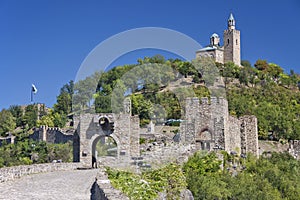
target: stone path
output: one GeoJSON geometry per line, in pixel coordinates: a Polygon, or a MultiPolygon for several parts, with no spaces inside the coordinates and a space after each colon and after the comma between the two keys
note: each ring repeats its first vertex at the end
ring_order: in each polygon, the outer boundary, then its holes
{"type": "Polygon", "coordinates": [[[58,199],[63,200],[68,199],[77,200],[81,200],[90,199],[90,190],[95,178],[100,171],[96,169],[89,170],[83,170],[63,171],[59,171],[51,172],[43,174],[35,174],[11,181],[0,183],[0,200],[16,200],[20,199],[25,200],[56,200],[58,199]]]}

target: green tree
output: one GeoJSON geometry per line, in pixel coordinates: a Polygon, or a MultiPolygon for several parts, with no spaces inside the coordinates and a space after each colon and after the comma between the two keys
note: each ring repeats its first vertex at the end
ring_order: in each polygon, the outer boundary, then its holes
{"type": "Polygon", "coordinates": [[[30,128],[34,128],[32,127],[36,126],[36,123],[38,119],[38,110],[37,105],[29,105],[25,108],[25,112],[22,118],[22,124],[23,126],[27,125],[29,129],[30,128]]]}
{"type": "Polygon", "coordinates": [[[6,133],[13,131],[16,127],[15,117],[14,117],[10,111],[3,109],[0,113],[0,135],[2,136],[6,136],[6,133]]]}
{"type": "Polygon", "coordinates": [[[54,111],[59,113],[63,113],[67,115],[68,114],[71,112],[72,108],[72,95],[68,93],[64,92],[60,94],[57,98],[57,102],[58,103],[54,104],[54,111]]]}
{"type": "Polygon", "coordinates": [[[234,78],[239,78],[240,74],[240,72],[241,68],[233,63],[234,62],[228,62],[224,64],[224,67],[222,71],[222,76],[225,77],[225,85],[229,84],[234,78]]]}
{"type": "Polygon", "coordinates": [[[97,85],[102,74],[103,73],[97,72],[96,72],[90,76],[87,77],[83,80],[81,80],[74,84],[74,94],[72,99],[74,104],[73,107],[76,111],[80,111],[86,109],[91,108],[92,104],[91,105],[95,92],[96,94],[97,89],[97,85]]]}
{"type": "Polygon", "coordinates": [[[21,107],[22,106],[15,105],[11,105],[13,106],[10,106],[8,110],[10,111],[15,118],[16,120],[16,126],[19,127],[22,125],[22,121],[23,111],[21,107]]]}
{"type": "Polygon", "coordinates": [[[132,114],[134,115],[138,115],[141,120],[141,125],[142,125],[146,124],[150,122],[150,117],[152,113],[152,105],[151,101],[144,98],[143,95],[139,94],[133,94],[135,95],[131,95],[132,109],[132,114]]]}
{"type": "Polygon", "coordinates": [[[258,59],[254,65],[256,69],[260,70],[261,71],[266,71],[269,67],[269,66],[266,60],[264,60],[258,59]]]}
{"type": "Polygon", "coordinates": [[[250,61],[246,60],[242,60],[241,63],[242,66],[246,68],[252,68],[250,61]]]}
{"type": "Polygon", "coordinates": [[[54,112],[53,110],[49,110],[49,113],[41,118],[41,119],[37,121],[37,126],[45,125],[49,127],[58,127],[62,128],[65,127],[66,121],[67,123],[67,118],[65,114],[63,113],[54,112]]]}
{"type": "Polygon", "coordinates": [[[197,72],[201,74],[201,78],[205,83],[207,87],[213,86],[216,80],[220,75],[219,69],[218,68],[215,63],[211,58],[206,57],[204,58],[205,57],[198,59],[192,61],[192,65],[193,65],[197,72]]]}

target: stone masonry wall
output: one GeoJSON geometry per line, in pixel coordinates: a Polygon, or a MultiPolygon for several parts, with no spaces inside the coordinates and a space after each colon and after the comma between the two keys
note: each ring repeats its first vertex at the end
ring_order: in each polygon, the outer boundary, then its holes
{"type": "Polygon", "coordinates": [[[139,128],[140,121],[138,116],[132,116],[131,119],[130,142],[130,156],[132,157],[136,157],[140,155],[140,126],[139,128]]]}
{"type": "Polygon", "coordinates": [[[225,136],[225,141],[226,147],[225,145],[225,150],[229,152],[234,151],[238,153],[241,153],[241,137],[239,120],[235,117],[231,116],[229,116],[228,125],[229,128],[227,133],[225,136]]]}
{"type": "Polygon", "coordinates": [[[209,98],[201,98],[201,103],[199,99],[194,97],[195,98],[187,98],[186,100],[185,117],[184,122],[182,122],[180,126],[181,142],[184,144],[196,144],[199,149],[208,150],[216,150],[224,149],[229,152],[234,151],[237,153],[251,153],[258,156],[258,142],[257,119],[255,116],[244,116],[239,119],[228,115],[228,103],[226,99],[222,98],[211,97],[209,102],[209,98]]]}
{"type": "Polygon", "coordinates": [[[69,170],[73,170],[79,168],[81,165],[78,163],[48,163],[46,164],[41,164],[25,165],[10,167],[8,167],[0,168],[0,182],[4,182],[16,179],[21,177],[24,176],[32,174],[49,172],[56,171],[69,170]]]}
{"type": "Polygon", "coordinates": [[[40,128],[36,128],[33,134],[30,135],[29,138],[38,141],[44,141],[48,143],[65,143],[73,140],[73,133],[69,134],[65,133],[59,128],[55,127],[51,128],[46,126],[41,126],[40,128]]]}
{"type": "Polygon", "coordinates": [[[235,29],[231,30],[225,30],[224,33],[223,38],[224,36],[223,42],[224,40],[224,63],[229,62],[233,62],[237,65],[240,66],[241,61],[240,58],[240,31],[235,29]],[[229,40],[229,44],[228,42],[229,40]]]}
{"type": "Polygon", "coordinates": [[[245,138],[246,140],[247,141],[243,143],[246,144],[245,148],[242,144],[242,151],[244,147],[246,150],[246,152],[241,152],[244,153],[251,153],[256,156],[258,157],[259,156],[258,143],[258,135],[257,118],[254,116],[244,116],[239,119],[240,120],[241,128],[241,138],[245,138]]]}
{"type": "Polygon", "coordinates": [[[130,99],[124,99],[124,111],[118,114],[114,113],[85,114],[81,114],[79,117],[75,117],[74,122],[76,129],[76,134],[78,134],[79,148],[74,148],[77,154],[78,155],[74,154],[74,160],[78,161],[87,167],[92,167],[92,163],[96,162],[95,147],[100,138],[108,136],[113,138],[117,144],[117,159],[128,162],[133,155],[135,157],[140,155],[139,145],[140,131],[139,124],[139,120],[138,116],[131,116],[131,104],[130,99]]]}

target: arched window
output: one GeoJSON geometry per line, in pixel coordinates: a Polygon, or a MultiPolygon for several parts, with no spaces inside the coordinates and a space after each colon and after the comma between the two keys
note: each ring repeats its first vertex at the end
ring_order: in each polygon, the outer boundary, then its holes
{"type": "Polygon", "coordinates": [[[228,38],[227,40],[227,44],[229,44],[230,40],[228,38]]]}
{"type": "Polygon", "coordinates": [[[236,39],[236,45],[238,45],[238,39],[236,39]]]}

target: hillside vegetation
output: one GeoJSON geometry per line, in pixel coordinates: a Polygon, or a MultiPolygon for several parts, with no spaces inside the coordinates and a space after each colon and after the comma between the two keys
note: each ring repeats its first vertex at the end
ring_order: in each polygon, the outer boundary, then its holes
{"type": "MultiPolygon", "coordinates": [[[[132,103],[132,114],[140,117],[141,126],[147,124],[152,120],[156,123],[163,123],[168,119],[182,119],[185,97],[209,97],[213,95],[225,95],[211,90],[206,86],[213,86],[217,77],[221,75],[225,84],[226,96],[228,100],[230,114],[238,117],[243,115],[254,114],[258,119],[259,138],[284,141],[292,139],[300,139],[300,96],[299,87],[300,77],[292,69],[289,74],[285,73],[282,67],[264,60],[258,60],[252,67],[248,61],[242,61],[243,68],[229,62],[225,64],[215,63],[208,59],[190,62],[173,59],[166,60],[160,55],[149,58],[139,59],[138,64],[118,66],[106,72],[98,72],[75,84],[71,81],[62,87],[57,98],[57,103],[50,109],[35,104],[24,107],[13,105],[7,109],[3,109],[0,113],[0,136],[4,137],[11,134],[17,137],[16,141],[20,140],[20,146],[13,145],[0,147],[0,160],[3,166],[9,166],[13,163],[47,162],[52,159],[33,160],[32,155],[39,150],[28,147],[26,136],[32,133],[33,128],[42,125],[61,127],[69,126],[68,119],[72,114],[85,110],[94,110],[99,113],[108,112],[119,112],[122,108],[122,102],[125,96],[130,96],[132,103]],[[18,161],[7,162],[8,157],[15,157],[18,161]],[[25,147],[27,153],[22,153],[25,147]]],[[[48,146],[44,152],[51,152],[52,147],[48,146]]]]}
{"type": "Polygon", "coordinates": [[[192,193],[195,199],[219,200],[250,199],[267,199],[274,200],[285,199],[298,200],[300,195],[300,162],[296,160],[286,153],[273,153],[271,156],[266,154],[258,159],[250,156],[246,158],[240,158],[223,152],[224,158],[224,163],[221,162],[214,153],[198,152],[189,158],[189,160],[181,166],[180,165],[170,164],[160,169],[155,170],[145,171],[138,175],[130,172],[114,170],[109,168],[107,172],[114,187],[118,188],[133,199],[156,199],[158,192],[164,192],[168,200],[179,199],[179,194],[184,188],[188,188],[192,193]],[[237,167],[234,169],[230,163],[234,163],[237,167]],[[220,169],[220,164],[224,169],[220,169]]]}

